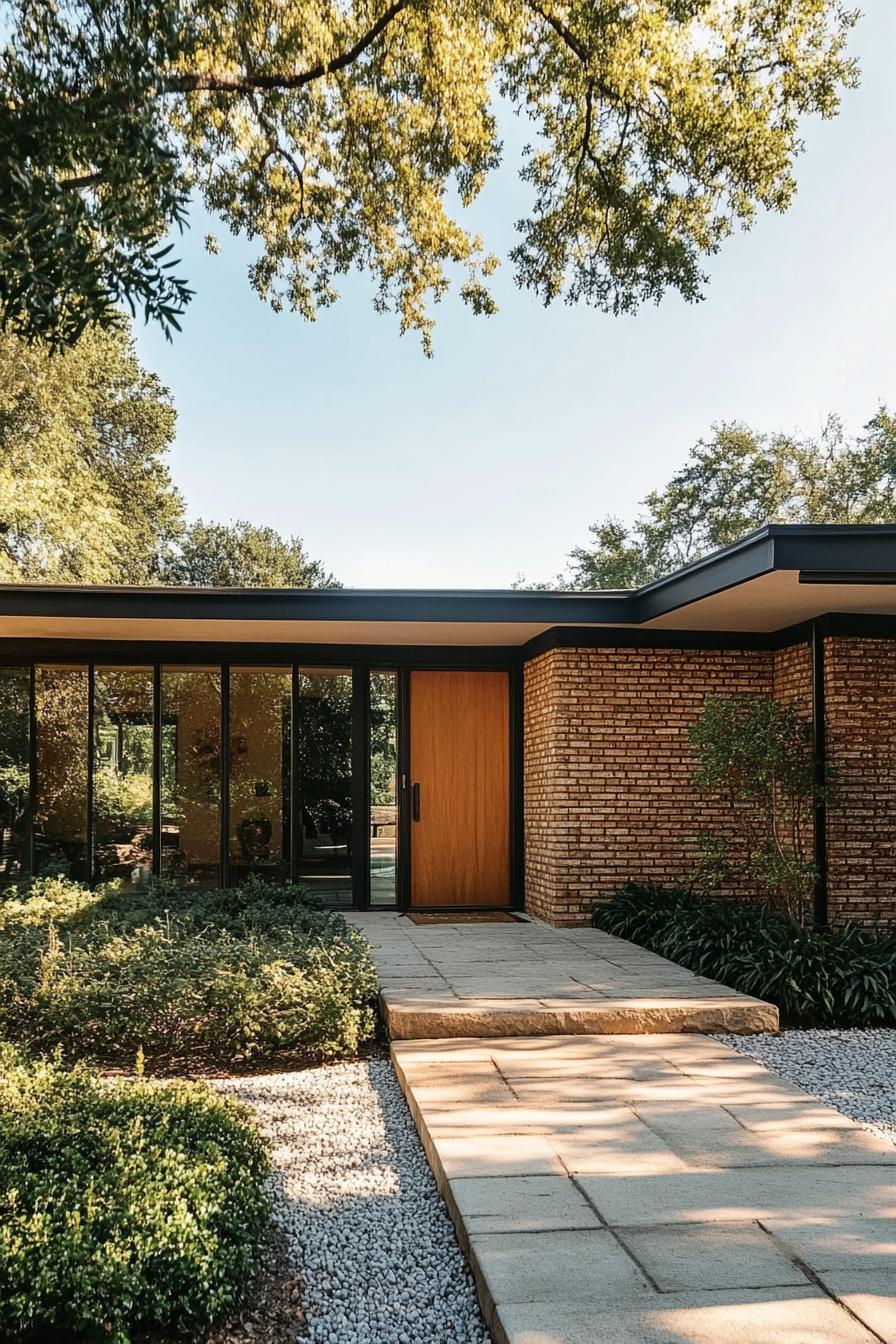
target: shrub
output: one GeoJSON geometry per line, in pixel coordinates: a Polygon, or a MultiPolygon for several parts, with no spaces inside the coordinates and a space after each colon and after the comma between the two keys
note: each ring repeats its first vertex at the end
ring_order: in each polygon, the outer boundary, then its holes
{"type": "Polygon", "coordinates": [[[123,893],[115,883],[92,890],[60,877],[36,880],[27,894],[0,901],[0,1036],[40,1051],[61,1049],[63,1058],[116,1063],[131,1061],[139,1048],[154,1067],[188,1064],[229,1067],[260,1058],[288,1055],[291,1060],[320,1060],[354,1052],[373,1032],[376,979],[365,939],[338,914],[306,902],[298,888],[253,880],[234,890],[204,892],[158,882],[144,894],[123,893]]]}
{"type": "Polygon", "coordinates": [[[267,1151],[242,1108],[198,1084],[100,1080],[80,1066],[69,1073],[55,1063],[30,1064],[9,1047],[0,1047],[0,1335],[5,1340],[101,1340],[124,1344],[145,1328],[173,1330],[195,1340],[212,1320],[233,1305],[252,1276],[268,1233],[270,1208],[265,1186],[267,1151]]]}
{"type": "Polygon", "coordinates": [[[698,973],[776,1004],[786,1025],[873,1026],[896,1024],[896,938],[853,925],[829,929],[806,927],[781,911],[743,901],[709,900],[685,890],[630,883],[593,912],[594,926],[639,944],[698,973]]]}
{"type": "Polygon", "coordinates": [[[718,794],[727,804],[728,834],[708,832],[698,837],[702,858],[696,879],[707,890],[728,884],[735,874],[745,877],[789,915],[801,919],[805,915],[817,873],[812,846],[814,808],[833,797],[834,771],[828,761],[822,781],[815,762],[812,723],[793,705],[785,705],[770,697],[742,694],[731,696],[707,695],[700,718],[688,730],[697,766],[693,781],[701,788],[718,794]]]}

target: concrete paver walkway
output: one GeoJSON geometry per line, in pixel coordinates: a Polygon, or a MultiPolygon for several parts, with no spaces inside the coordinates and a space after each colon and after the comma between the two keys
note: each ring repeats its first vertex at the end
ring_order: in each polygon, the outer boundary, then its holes
{"type": "Polygon", "coordinates": [[[647,1035],[581,1035],[397,1041],[392,1045],[396,1071],[473,1271],[493,1338],[503,1344],[896,1344],[896,1148],[716,1041],[700,1035],[647,1035]]]}
{"type": "Polygon", "coordinates": [[[591,928],[555,929],[539,921],[494,924],[468,923],[417,925],[407,918],[382,911],[347,916],[370,940],[379,972],[385,1021],[392,1039],[431,1039],[455,1036],[486,1037],[492,1036],[695,1031],[753,1032],[778,1029],[778,1016],[775,1007],[708,980],[628,942],[591,928]]]}

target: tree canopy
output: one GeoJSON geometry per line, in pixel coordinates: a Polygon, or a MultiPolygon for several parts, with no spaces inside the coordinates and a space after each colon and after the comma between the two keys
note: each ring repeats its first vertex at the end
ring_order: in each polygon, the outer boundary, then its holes
{"type": "Polygon", "coordinates": [[[309,558],[300,536],[284,538],[270,527],[253,525],[242,520],[229,524],[207,523],[200,519],[187,528],[179,541],[176,551],[164,568],[164,579],[166,583],[193,586],[236,587],[291,587],[314,588],[339,586],[322,564],[309,558]]]}
{"type": "Polygon", "coordinates": [[[229,228],[258,243],[249,279],[262,297],[311,317],[336,299],[339,279],[353,267],[373,277],[376,307],[398,312],[402,330],[415,329],[429,348],[433,305],[458,278],[463,299],[481,314],[495,308],[487,282],[498,261],[461,218],[501,159],[498,106],[527,119],[532,133],[519,170],[532,198],[510,258],[516,280],[547,303],[561,296],[619,313],[672,289],[693,301],[706,283],[702,266],[736,225],[749,226],[758,208],[784,210],[792,199],[802,117],[835,115],[842,91],[858,78],[844,45],[857,16],[838,0],[328,0],[245,0],[225,7],[213,0],[0,0],[7,43],[0,56],[0,318],[4,329],[69,345],[89,322],[106,323],[123,300],[173,328],[191,293],[164,237],[186,223],[191,193],[229,228]]]}
{"type": "Polygon", "coordinates": [[[839,418],[830,417],[819,437],[757,432],[740,423],[717,424],[708,440],[700,440],[691,450],[688,460],[663,489],[651,492],[643,501],[644,511],[631,526],[611,515],[591,526],[592,544],[570,552],[568,572],[557,580],[562,586],[583,589],[632,588],[660,577],[736,540],[768,522],[832,523],[896,523],[896,419],[883,405],[859,434],[850,438],[839,418]]]}
{"type": "Polygon", "coordinates": [[[309,559],[299,537],[283,538],[272,529],[239,522],[233,524],[185,523],[183,500],[173,483],[165,459],[175,431],[176,416],[170,395],[155,375],[142,368],[125,323],[104,330],[89,327],[71,350],[54,354],[45,345],[0,335],[0,582],[159,583],[234,586],[325,586],[335,582],[319,563],[309,559]]]}
{"type": "Polygon", "coordinates": [[[104,331],[88,329],[73,349],[56,357],[45,347],[10,336],[0,337],[0,577],[4,582],[33,581],[104,583],[159,582],[161,552],[174,541],[182,524],[183,504],[171,480],[164,458],[174,433],[176,415],[169,395],[156,376],[142,369],[126,331],[121,325],[104,331]]]}

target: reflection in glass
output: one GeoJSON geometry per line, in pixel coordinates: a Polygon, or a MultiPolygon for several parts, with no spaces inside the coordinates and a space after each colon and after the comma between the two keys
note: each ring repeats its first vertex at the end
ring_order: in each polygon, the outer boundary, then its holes
{"type": "Polygon", "coordinates": [[[329,903],[350,905],[352,898],[352,680],[351,670],[302,668],[299,673],[298,740],[298,786],[301,808],[299,880],[329,903]]]}
{"type": "Polygon", "coordinates": [[[178,668],[164,667],[161,674],[162,769],[161,790],[162,816],[161,839],[161,873],[189,885],[216,886],[219,878],[220,817],[220,710],[221,688],[219,668],[201,667],[178,668]]]}
{"type": "Polygon", "coordinates": [[[35,803],[35,870],[38,875],[63,873],[81,881],[87,880],[87,792],[88,758],[87,724],[88,708],[88,675],[86,667],[62,666],[38,666],[35,671],[35,688],[37,789],[35,803]]]}
{"type": "Polygon", "coordinates": [[[288,879],[290,871],[290,773],[291,673],[288,668],[233,668],[230,673],[229,800],[229,857],[231,882],[237,882],[252,871],[276,881],[288,879]]]}
{"type": "Polygon", "coordinates": [[[147,885],[152,872],[153,772],[153,675],[151,667],[96,667],[95,672],[94,701],[94,867],[96,880],[119,879],[127,890],[147,885]]]}
{"type": "Polygon", "coordinates": [[[30,674],[29,668],[0,668],[0,884],[14,883],[29,877],[28,831],[28,813],[30,774],[30,674]]]}
{"type": "Polygon", "coordinates": [[[372,905],[391,905],[396,903],[396,869],[398,838],[397,749],[397,674],[393,672],[372,672],[370,676],[370,900],[372,905]]]}

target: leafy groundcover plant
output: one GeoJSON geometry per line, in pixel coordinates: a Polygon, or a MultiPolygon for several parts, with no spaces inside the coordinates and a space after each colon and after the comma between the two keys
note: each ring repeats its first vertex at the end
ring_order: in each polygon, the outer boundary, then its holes
{"type": "Polygon", "coordinates": [[[95,1341],[124,1344],[150,1330],[170,1331],[185,1339],[198,1339],[208,1324],[238,1301],[257,1264],[268,1233],[270,1209],[265,1183],[268,1165],[265,1147],[241,1106],[215,1096],[205,1084],[98,1078],[81,1065],[70,1071],[53,1062],[32,1063],[8,1045],[0,1047],[0,1339],[12,1341],[95,1341]]]}
{"type": "Polygon", "coordinates": [[[251,880],[235,890],[196,891],[157,881],[144,894],[124,893],[114,884],[89,889],[64,878],[38,878],[26,893],[0,899],[0,1037],[38,1052],[59,1051],[62,1059],[130,1066],[139,1050],[152,1070],[217,1068],[231,1070],[262,1059],[288,1058],[291,1063],[318,1061],[353,1053],[373,1034],[376,976],[364,938],[338,914],[314,906],[297,887],[251,880]]]}
{"type": "Polygon", "coordinates": [[[805,926],[779,910],[744,901],[705,899],[685,889],[630,883],[593,911],[594,926],[639,944],[702,975],[778,1006],[785,1025],[847,1026],[856,1027],[896,1024],[896,937],[852,925],[828,929],[805,926]]]}

